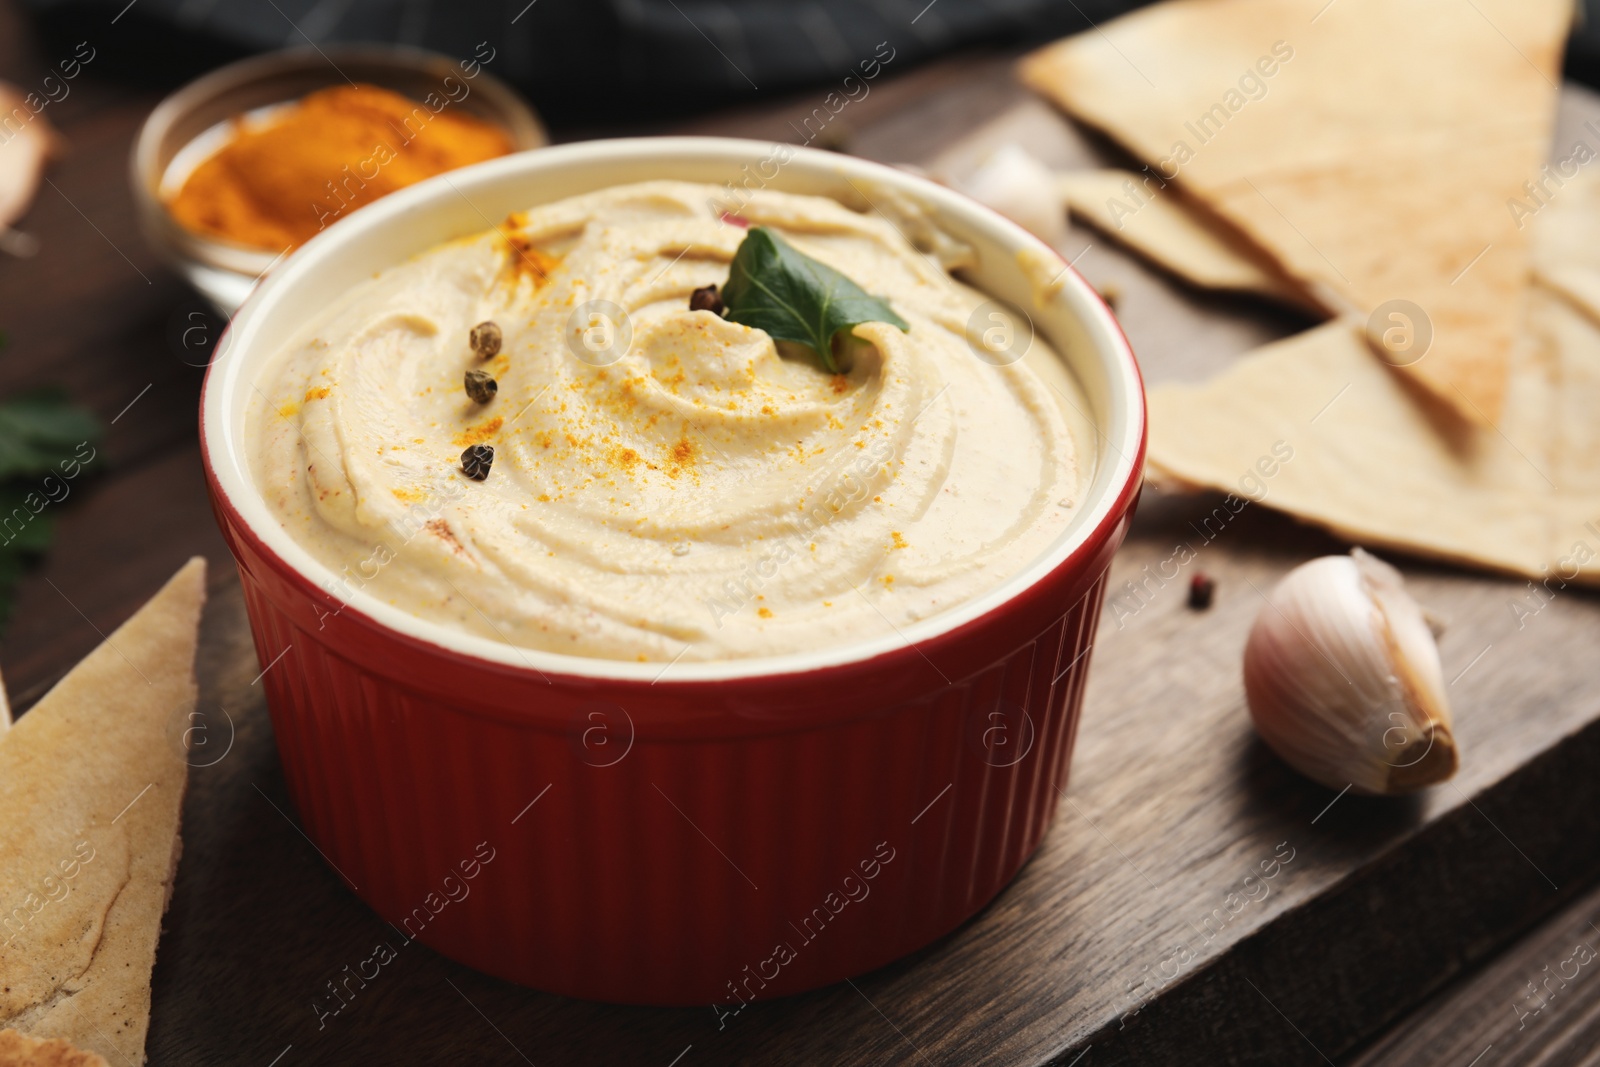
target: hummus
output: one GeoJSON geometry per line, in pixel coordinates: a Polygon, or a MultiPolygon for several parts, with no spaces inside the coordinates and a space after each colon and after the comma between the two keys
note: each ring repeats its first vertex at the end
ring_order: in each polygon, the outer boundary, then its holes
{"type": "Polygon", "coordinates": [[[342,601],[359,589],[428,620],[514,645],[592,657],[664,661],[773,655],[880,638],[989,591],[1039,557],[1072,519],[1093,464],[1085,400],[1041,336],[1019,361],[978,357],[968,339],[1004,346],[1008,313],[911,247],[894,223],[815,197],[758,191],[732,221],[709,208],[722,190],[708,185],[654,182],[606,189],[522,212],[488,233],[441,246],[363,283],[308,325],[263,377],[251,418],[258,484],[286,531],[339,576],[327,590],[342,601]],[[889,303],[911,328],[873,322],[855,326],[841,374],[827,374],[811,352],[688,305],[694,288],[725,282],[745,222],[766,226],[889,303]],[[501,327],[502,350],[485,361],[469,348],[469,330],[486,319],[501,327]],[[481,482],[463,474],[461,452],[476,443],[495,448],[491,471],[481,482]],[[477,367],[494,376],[499,392],[485,404],[465,395],[463,373],[477,367]]]}

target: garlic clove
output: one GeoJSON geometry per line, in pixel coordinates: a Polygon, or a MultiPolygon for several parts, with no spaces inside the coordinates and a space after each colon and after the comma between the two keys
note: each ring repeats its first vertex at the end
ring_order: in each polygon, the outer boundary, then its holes
{"type": "Polygon", "coordinates": [[[1295,567],[1273,590],[1255,621],[1244,652],[1244,682],[1252,720],[1264,741],[1301,773],[1331,788],[1374,794],[1406,793],[1449,778],[1459,765],[1437,647],[1422,610],[1406,591],[1397,570],[1358,548],[1349,556],[1326,556],[1295,567]]]}
{"type": "Polygon", "coordinates": [[[1055,176],[1042,162],[1015,143],[1007,143],[991,153],[966,180],[952,183],[954,188],[1011,219],[1052,246],[1060,244],[1066,236],[1066,210],[1055,176]]]}

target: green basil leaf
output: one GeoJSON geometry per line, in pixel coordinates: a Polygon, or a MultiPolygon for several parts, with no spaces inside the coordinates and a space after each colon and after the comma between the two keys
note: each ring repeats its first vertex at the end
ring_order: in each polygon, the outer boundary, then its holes
{"type": "Polygon", "coordinates": [[[832,347],[835,335],[864,322],[885,322],[907,331],[910,325],[895,313],[886,301],[868,293],[843,274],[797,250],[773,232],[763,227],[753,227],[740,245],[731,264],[729,276],[721,294],[729,320],[763,330],[776,339],[800,343],[815,351],[827,372],[838,373],[832,347]]]}

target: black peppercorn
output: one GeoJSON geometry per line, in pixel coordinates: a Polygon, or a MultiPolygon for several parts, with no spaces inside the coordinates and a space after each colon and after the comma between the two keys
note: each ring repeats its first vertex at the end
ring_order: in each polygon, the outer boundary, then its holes
{"type": "Polygon", "coordinates": [[[464,379],[465,391],[471,399],[480,404],[486,404],[496,397],[498,387],[496,380],[483,370],[470,369],[465,372],[464,379]]]}
{"type": "Polygon", "coordinates": [[[490,359],[500,352],[502,345],[502,333],[498,325],[492,321],[484,321],[473,327],[469,335],[469,343],[472,351],[484,360],[490,359]]]}
{"type": "Polygon", "coordinates": [[[465,449],[461,455],[462,470],[471,479],[481,481],[487,479],[494,457],[494,447],[477,443],[465,449]]]}
{"type": "Polygon", "coordinates": [[[691,311],[709,311],[720,316],[724,311],[724,305],[719,293],[717,286],[713,284],[693,290],[689,306],[691,311]]]}

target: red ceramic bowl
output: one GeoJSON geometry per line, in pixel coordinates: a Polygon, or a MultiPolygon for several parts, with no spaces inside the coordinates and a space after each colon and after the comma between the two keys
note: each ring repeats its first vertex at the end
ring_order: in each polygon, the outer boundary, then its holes
{"type": "Polygon", "coordinates": [[[1035,237],[954,192],[896,170],[827,152],[787,148],[726,139],[678,138],[597,142],[538,150],[462,170],[387,197],[319,235],[276,269],[237,314],[208,374],[201,410],[205,464],[216,513],[237,560],[288,785],[310,838],[358,894],[402,933],[487,973],[561,994],[627,1003],[724,1005],[805,990],[872,969],[939,938],[985,906],[1015,875],[1047,830],[1065,780],[1109,560],[1125,534],[1139,487],[1145,436],[1142,388],[1133,355],[1110,313],[1090,287],[1035,237]],[[1044,557],[984,597],[880,639],[774,658],[663,665],[605,661],[516,648],[420,620],[345,584],[282,531],[255,487],[247,452],[244,415],[265,362],[329,300],[380,269],[532,204],[647,177],[745,183],[754,174],[774,189],[917,206],[933,224],[977,249],[970,282],[1028,312],[1077,376],[1099,434],[1091,487],[1074,523],[1044,557]]]}

